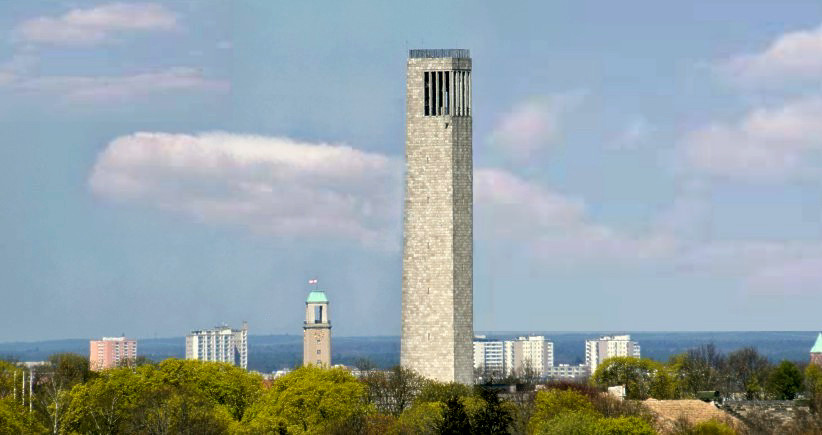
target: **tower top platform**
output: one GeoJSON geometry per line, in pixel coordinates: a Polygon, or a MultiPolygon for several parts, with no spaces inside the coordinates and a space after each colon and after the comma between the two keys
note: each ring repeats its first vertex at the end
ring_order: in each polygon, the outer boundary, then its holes
{"type": "Polygon", "coordinates": [[[409,52],[409,58],[470,58],[470,50],[466,49],[411,49],[409,52]]]}

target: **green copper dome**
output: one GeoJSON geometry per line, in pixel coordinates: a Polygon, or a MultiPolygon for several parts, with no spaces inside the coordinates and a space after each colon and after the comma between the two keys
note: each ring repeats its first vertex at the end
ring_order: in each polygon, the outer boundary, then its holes
{"type": "Polygon", "coordinates": [[[819,333],[815,343],[810,352],[813,353],[822,353],[822,333],[819,333]]]}
{"type": "Polygon", "coordinates": [[[328,300],[324,292],[325,291],[318,290],[314,291],[311,291],[308,296],[306,303],[328,303],[328,300]]]}

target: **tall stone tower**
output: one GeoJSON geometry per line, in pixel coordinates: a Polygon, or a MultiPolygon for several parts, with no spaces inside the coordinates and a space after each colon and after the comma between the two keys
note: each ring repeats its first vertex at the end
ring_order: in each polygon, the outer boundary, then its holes
{"type": "Polygon", "coordinates": [[[407,64],[407,95],[406,178],[404,218],[401,364],[428,378],[446,382],[473,383],[473,263],[473,223],[471,58],[468,50],[449,49],[445,50],[411,50],[407,64]]]}
{"type": "Polygon", "coordinates": [[[306,315],[304,325],[304,352],[303,365],[313,365],[330,367],[331,363],[331,326],[328,313],[328,300],[324,292],[320,290],[311,291],[306,301],[306,315]]]}

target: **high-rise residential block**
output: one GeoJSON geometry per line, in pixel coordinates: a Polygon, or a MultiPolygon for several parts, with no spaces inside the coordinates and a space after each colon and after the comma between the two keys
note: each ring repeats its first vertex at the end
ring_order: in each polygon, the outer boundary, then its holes
{"type": "Polygon", "coordinates": [[[636,341],[632,341],[629,335],[620,335],[618,336],[603,336],[597,339],[590,340],[586,340],[586,364],[590,369],[590,373],[593,374],[598,366],[606,359],[613,357],[640,357],[640,346],[636,341]]]}
{"type": "Polygon", "coordinates": [[[100,340],[91,340],[89,357],[90,369],[94,371],[98,371],[122,366],[132,364],[135,362],[137,354],[137,341],[123,337],[104,337],[100,340]]]}
{"type": "Polygon", "coordinates": [[[248,324],[244,321],[242,329],[233,329],[224,324],[211,329],[195,330],[186,336],[186,359],[215,362],[224,362],[239,366],[246,369],[248,358],[248,324]]]}
{"type": "Polygon", "coordinates": [[[314,365],[327,367],[331,367],[331,324],[329,319],[328,304],[329,302],[324,292],[319,290],[315,290],[310,292],[306,302],[306,313],[304,325],[304,346],[303,365],[314,365]]]}
{"type": "Polygon", "coordinates": [[[492,379],[499,379],[507,375],[505,363],[505,350],[504,341],[500,340],[489,340],[484,336],[476,336],[473,342],[473,348],[474,354],[473,358],[474,364],[474,368],[478,375],[483,377],[483,380],[492,379]]]}
{"type": "Polygon", "coordinates": [[[549,368],[553,367],[554,361],[553,343],[542,336],[523,336],[516,339],[517,340],[510,341],[508,346],[512,362],[511,368],[516,374],[521,375],[528,372],[539,377],[543,377],[547,376],[549,368]]]}
{"type": "Polygon", "coordinates": [[[445,382],[471,383],[473,379],[473,214],[472,111],[472,62],[468,50],[411,50],[407,64],[406,103],[406,173],[403,244],[401,364],[428,378],[445,382]]]}

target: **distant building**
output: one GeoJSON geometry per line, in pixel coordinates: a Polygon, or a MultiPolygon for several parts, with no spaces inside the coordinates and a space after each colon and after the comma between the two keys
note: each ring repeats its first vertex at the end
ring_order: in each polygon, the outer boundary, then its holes
{"type": "Polygon", "coordinates": [[[815,364],[822,367],[822,333],[819,333],[815,343],[813,347],[811,348],[810,353],[810,363],[815,364]]]}
{"type": "Polygon", "coordinates": [[[232,329],[226,325],[216,327],[212,329],[195,330],[186,336],[186,359],[215,362],[226,362],[247,369],[248,345],[248,327],[247,322],[243,322],[243,328],[238,330],[232,329]]]}
{"type": "Polygon", "coordinates": [[[640,357],[640,347],[638,343],[630,340],[630,335],[621,335],[617,336],[603,336],[598,339],[590,340],[586,340],[586,365],[590,367],[590,373],[594,373],[598,365],[602,363],[605,359],[613,357],[640,357]]]}
{"type": "Polygon", "coordinates": [[[546,378],[557,380],[579,380],[587,378],[590,376],[590,368],[586,365],[582,364],[578,365],[559,364],[547,369],[546,378]]]}
{"type": "Polygon", "coordinates": [[[90,370],[97,371],[133,364],[136,359],[137,349],[137,341],[123,337],[104,337],[100,340],[90,340],[89,356],[90,370]]]}
{"type": "Polygon", "coordinates": [[[320,290],[315,290],[310,292],[306,302],[306,315],[304,325],[304,352],[303,365],[314,365],[327,367],[331,367],[331,324],[329,320],[328,306],[329,302],[324,292],[320,290]]]}
{"type": "Polygon", "coordinates": [[[543,336],[530,336],[526,337],[522,336],[512,341],[506,341],[505,348],[508,354],[506,357],[510,363],[509,370],[521,375],[526,370],[531,370],[533,374],[542,377],[546,376],[549,368],[553,367],[554,361],[553,343],[549,341],[543,336]]]}
{"type": "Polygon", "coordinates": [[[484,378],[493,378],[498,379],[508,374],[510,370],[506,370],[505,361],[505,342],[501,340],[489,340],[484,336],[476,336],[473,343],[474,361],[474,369],[484,378]]]}

